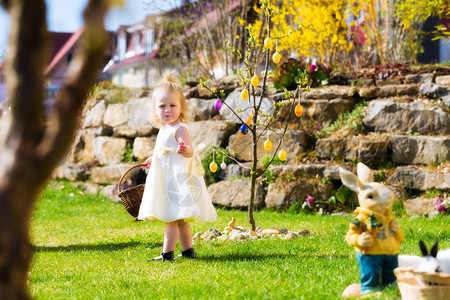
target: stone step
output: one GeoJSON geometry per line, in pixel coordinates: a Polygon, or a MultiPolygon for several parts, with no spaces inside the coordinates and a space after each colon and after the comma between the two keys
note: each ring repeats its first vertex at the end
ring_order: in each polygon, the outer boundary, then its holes
{"type": "Polygon", "coordinates": [[[388,184],[397,186],[403,188],[425,191],[431,189],[437,189],[450,190],[450,171],[449,167],[441,169],[433,169],[425,167],[411,166],[402,166],[396,168],[395,172],[388,178],[388,184]]]}
{"type": "Polygon", "coordinates": [[[407,85],[401,84],[397,85],[388,85],[377,87],[379,86],[365,87],[361,87],[358,92],[360,97],[366,100],[370,100],[380,98],[387,98],[396,96],[411,95],[417,95],[419,91],[418,85],[412,84],[407,85]]]}
{"type": "Polygon", "coordinates": [[[398,164],[409,165],[437,165],[450,160],[450,136],[426,136],[392,135],[384,134],[377,136],[364,136],[345,138],[326,138],[317,140],[316,145],[316,149],[320,157],[326,159],[334,159],[339,158],[350,161],[359,161],[374,166],[378,166],[391,161],[398,164]]]}
{"type": "MultiPolygon", "coordinates": [[[[228,147],[229,152],[237,159],[240,161],[252,161],[252,137],[251,133],[241,136],[237,133],[230,136],[228,147]]],[[[301,153],[305,153],[307,146],[306,136],[303,131],[295,130],[287,130],[286,135],[283,140],[281,149],[284,149],[287,153],[287,159],[292,159],[301,153]]],[[[265,156],[273,154],[280,139],[283,130],[277,130],[276,134],[270,130],[269,134],[269,138],[272,143],[272,148],[269,152],[264,149],[264,144],[267,139],[267,133],[263,134],[257,144],[258,160],[265,156]]],[[[262,131],[258,131],[259,135],[262,131]]]]}
{"type": "Polygon", "coordinates": [[[291,165],[287,165],[271,166],[269,171],[273,172],[276,177],[286,177],[293,176],[298,177],[307,176],[325,178],[329,178],[335,180],[340,180],[339,171],[340,165],[331,165],[331,161],[330,164],[307,164],[291,165]]]}
{"type": "Polygon", "coordinates": [[[437,85],[446,86],[450,87],[450,75],[445,75],[441,76],[437,76],[435,79],[435,82],[437,85]]]}
{"type": "MultiPolygon", "coordinates": [[[[151,125],[150,118],[152,111],[152,102],[151,98],[141,98],[139,99],[131,99],[124,103],[117,103],[108,105],[103,115],[102,124],[114,128],[114,135],[116,136],[132,138],[136,137],[149,136],[159,131],[151,125]]],[[[97,118],[93,117],[91,118],[95,119],[97,118]]]]}
{"type": "MultiPolygon", "coordinates": [[[[123,174],[129,169],[136,164],[119,164],[115,165],[93,168],[92,171],[91,178],[94,183],[101,184],[114,184],[118,183],[123,174]]],[[[145,183],[145,171],[137,167],[136,169],[127,174],[127,178],[124,179],[123,184],[128,184],[129,186],[133,186],[137,184],[145,183]]]]}
{"type": "Polygon", "coordinates": [[[316,150],[318,153],[320,158],[329,159],[343,159],[349,161],[358,161],[370,166],[378,166],[387,163],[389,159],[389,150],[390,144],[388,135],[382,135],[378,136],[364,136],[344,138],[326,138],[318,139],[316,143],[316,150]]]}
{"type": "MultiPolygon", "coordinates": [[[[237,180],[223,181],[209,185],[208,190],[211,197],[212,203],[224,206],[231,208],[247,208],[250,200],[250,188],[251,184],[250,180],[242,179],[235,179],[237,180]]],[[[256,186],[256,198],[253,205],[257,208],[262,207],[264,204],[263,191],[261,186],[258,183],[256,186]]]]}
{"type": "Polygon", "coordinates": [[[321,99],[325,99],[329,100],[334,99],[354,99],[358,97],[358,88],[350,86],[332,85],[327,86],[323,86],[316,88],[310,90],[301,94],[301,98],[306,100],[321,99]]]}
{"type": "Polygon", "coordinates": [[[415,102],[413,103],[403,103],[384,100],[374,100],[369,102],[363,122],[368,129],[373,132],[409,132],[407,131],[417,132],[421,134],[450,135],[450,110],[443,105],[437,104],[428,104],[415,102]]]}
{"type": "Polygon", "coordinates": [[[225,147],[228,138],[235,130],[235,126],[227,123],[223,121],[216,121],[211,120],[207,121],[200,121],[196,122],[188,123],[188,127],[190,132],[191,140],[194,148],[204,142],[205,148],[203,149],[195,149],[202,155],[208,150],[209,146],[225,147]]]}
{"type": "Polygon", "coordinates": [[[300,178],[289,182],[281,181],[272,183],[269,185],[266,197],[264,201],[267,207],[278,209],[288,209],[293,203],[303,203],[308,196],[312,196],[315,201],[327,201],[332,196],[333,186],[330,182],[322,182],[319,180],[313,180],[306,178],[300,178]]]}
{"type": "Polygon", "coordinates": [[[390,138],[390,143],[393,151],[392,160],[395,163],[410,165],[416,165],[420,164],[427,165],[439,164],[450,160],[450,136],[419,136],[397,135],[392,135],[390,138]]]}
{"type": "Polygon", "coordinates": [[[423,215],[428,214],[435,211],[435,207],[433,204],[434,198],[416,197],[417,198],[412,198],[404,200],[402,202],[406,212],[410,215],[423,215]]]}
{"type": "MultiPolygon", "coordinates": [[[[293,111],[289,120],[289,124],[300,124],[311,123],[315,129],[319,129],[319,125],[322,127],[328,126],[338,118],[340,114],[350,111],[353,109],[355,102],[354,98],[346,99],[337,98],[335,99],[301,99],[296,101],[295,105],[299,104],[303,106],[303,114],[298,118],[293,111]]],[[[288,118],[291,106],[292,100],[291,99],[284,102],[284,104],[280,111],[280,121],[284,122],[288,118]]]]}

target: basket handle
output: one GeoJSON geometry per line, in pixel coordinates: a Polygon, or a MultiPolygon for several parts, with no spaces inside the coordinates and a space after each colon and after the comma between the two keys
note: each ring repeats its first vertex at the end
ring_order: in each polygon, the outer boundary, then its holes
{"type": "Polygon", "coordinates": [[[118,186],[119,193],[123,192],[122,191],[121,186],[123,180],[128,173],[132,170],[136,168],[146,166],[146,164],[144,163],[140,164],[139,164],[132,167],[125,172],[120,179],[118,186]]]}

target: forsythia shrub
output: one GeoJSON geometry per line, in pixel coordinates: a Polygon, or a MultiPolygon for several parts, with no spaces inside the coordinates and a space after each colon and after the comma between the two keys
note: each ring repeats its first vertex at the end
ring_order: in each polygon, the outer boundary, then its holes
{"type": "MultiPolygon", "coordinates": [[[[346,0],[270,0],[270,4],[277,8],[277,14],[272,15],[273,28],[270,36],[274,38],[285,35],[291,32],[289,36],[279,40],[277,50],[281,51],[285,50],[289,52],[295,51],[298,59],[301,56],[309,57],[314,56],[320,58],[320,62],[327,62],[332,65],[337,52],[340,51],[350,51],[352,44],[348,42],[347,38],[349,29],[346,22],[348,1],[346,0]],[[291,31],[293,28],[299,28],[299,30],[291,31]]],[[[258,37],[265,34],[264,25],[260,20],[256,20],[253,25],[255,33],[258,37]]],[[[260,8],[254,7],[256,13],[261,13],[260,8]]]]}

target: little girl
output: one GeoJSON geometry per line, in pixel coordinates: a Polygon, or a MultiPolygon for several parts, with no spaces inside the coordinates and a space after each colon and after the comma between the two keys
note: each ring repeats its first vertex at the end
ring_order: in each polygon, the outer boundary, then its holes
{"type": "Polygon", "coordinates": [[[216,221],[216,212],[213,206],[202,176],[204,172],[199,158],[194,151],[188,129],[185,123],[187,112],[187,106],[185,98],[173,71],[166,71],[153,93],[153,113],[150,119],[153,125],[160,128],[157,138],[153,156],[145,161],[146,167],[150,169],[148,174],[138,219],[162,221],[166,224],[163,249],[161,255],[151,260],[173,261],[176,244],[179,238],[183,257],[196,258],[197,255],[192,247],[192,231],[188,222],[201,221],[216,221]]]}

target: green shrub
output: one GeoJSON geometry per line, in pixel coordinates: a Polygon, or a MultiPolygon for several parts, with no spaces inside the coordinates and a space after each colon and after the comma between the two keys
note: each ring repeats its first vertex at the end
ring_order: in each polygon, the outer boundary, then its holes
{"type": "Polygon", "coordinates": [[[232,162],[228,157],[229,153],[227,149],[218,147],[220,148],[213,150],[211,149],[206,152],[202,160],[202,165],[205,171],[205,180],[207,185],[209,185],[218,182],[221,175],[223,175],[224,170],[222,170],[220,166],[223,160],[227,165],[232,162]],[[214,159],[218,166],[217,172],[212,173],[209,166],[213,161],[213,151],[214,153],[214,159]]]}
{"type": "Polygon", "coordinates": [[[292,90],[296,89],[298,84],[303,87],[311,86],[310,87],[326,85],[328,82],[331,69],[324,65],[319,63],[315,63],[317,68],[315,71],[310,70],[310,65],[290,57],[288,61],[280,65],[280,67],[275,70],[274,75],[274,87],[279,90],[292,90]]]}
{"type": "MultiPolygon", "coordinates": [[[[269,170],[271,168],[270,167],[265,171],[264,175],[266,183],[269,184],[275,182],[276,178],[276,176],[273,172],[269,170]]],[[[275,156],[271,164],[272,165],[283,165],[287,164],[287,160],[283,161],[280,160],[278,156],[275,156]]],[[[260,160],[261,165],[264,166],[269,162],[271,157],[270,155],[263,156],[260,160]]]]}
{"type": "Polygon", "coordinates": [[[108,90],[108,97],[104,99],[108,104],[121,103],[127,102],[131,97],[131,93],[129,89],[124,87],[119,87],[114,85],[111,81],[107,80],[99,83],[95,85],[91,88],[89,92],[88,99],[90,99],[96,96],[103,91],[108,90]]]}
{"type": "Polygon", "coordinates": [[[133,154],[133,149],[130,144],[127,143],[126,147],[125,148],[121,153],[121,155],[122,161],[132,163],[137,161],[137,159],[133,154]]]}
{"type": "Polygon", "coordinates": [[[322,129],[322,130],[315,134],[316,138],[322,138],[327,136],[333,133],[339,132],[344,133],[365,133],[366,131],[362,120],[367,106],[367,101],[363,101],[358,103],[351,112],[346,112],[339,115],[337,120],[330,125],[322,129]]]}

